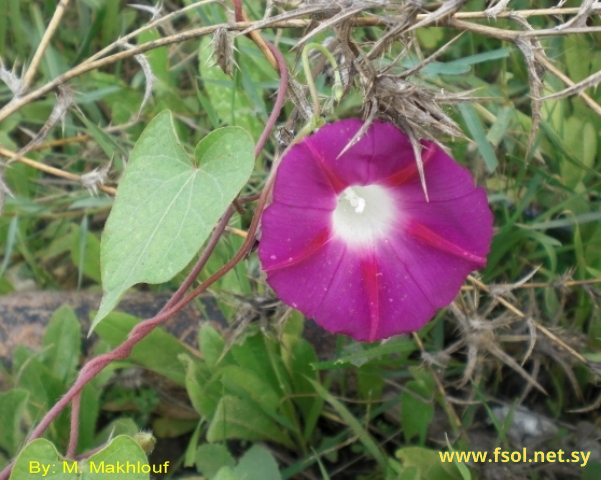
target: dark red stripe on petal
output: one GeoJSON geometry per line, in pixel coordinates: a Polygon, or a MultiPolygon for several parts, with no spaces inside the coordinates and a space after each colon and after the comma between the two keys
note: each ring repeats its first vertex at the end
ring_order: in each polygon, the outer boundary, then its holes
{"type": "MultiPolygon", "coordinates": [[[[388,186],[399,186],[409,181],[418,175],[419,170],[416,161],[414,161],[406,167],[398,171],[384,179],[383,183],[388,186]]],[[[436,151],[436,147],[434,143],[428,142],[422,149],[422,161],[425,167],[433,157],[436,151]]]]}
{"type": "Polygon", "coordinates": [[[339,178],[335,171],[332,170],[328,164],[328,163],[314,147],[311,143],[308,136],[303,142],[308,147],[317,163],[328,179],[332,187],[335,191],[338,194],[344,190],[348,185],[339,178]]]}
{"type": "Polygon", "coordinates": [[[378,338],[377,333],[379,328],[380,320],[379,289],[379,282],[378,278],[381,273],[379,272],[375,254],[373,252],[369,257],[361,262],[361,268],[368,299],[369,313],[370,318],[369,321],[369,341],[372,342],[378,338]]]}
{"type": "Polygon", "coordinates": [[[324,230],[317,235],[314,240],[307,245],[304,249],[298,251],[294,256],[290,256],[286,259],[280,262],[269,265],[264,265],[263,268],[265,272],[269,272],[289,267],[300,263],[307,259],[315,254],[331,240],[332,236],[330,229],[324,230]]]}
{"type": "Polygon", "coordinates": [[[406,233],[419,240],[439,250],[453,255],[468,261],[475,263],[478,268],[483,268],[486,264],[486,259],[480,256],[472,254],[461,247],[442,237],[423,225],[415,221],[410,221],[406,227],[406,233]]]}

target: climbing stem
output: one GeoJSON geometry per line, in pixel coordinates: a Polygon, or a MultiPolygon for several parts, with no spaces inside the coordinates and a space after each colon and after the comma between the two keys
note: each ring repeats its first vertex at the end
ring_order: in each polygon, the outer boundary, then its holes
{"type": "Polygon", "coordinates": [[[334,75],[335,79],[333,91],[336,100],[339,100],[342,94],[342,83],[340,74],[338,70],[338,65],[334,57],[330,51],[322,45],[317,43],[309,43],[302,49],[302,64],[311,97],[313,102],[314,110],[314,117],[313,122],[318,123],[315,119],[319,119],[321,115],[321,108],[318,94],[312,74],[309,58],[310,51],[317,50],[322,53],[334,68],[334,75]]]}

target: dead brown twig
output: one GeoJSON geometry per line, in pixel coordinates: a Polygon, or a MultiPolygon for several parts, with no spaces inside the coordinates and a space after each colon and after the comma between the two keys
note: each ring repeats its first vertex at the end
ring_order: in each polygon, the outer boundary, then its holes
{"type": "MultiPolygon", "coordinates": [[[[15,160],[45,173],[82,184],[82,176],[75,174],[53,167],[23,156],[20,156],[15,160]]],[[[98,183],[97,188],[106,193],[114,196],[116,193],[116,189],[112,187],[99,184],[98,183]]],[[[7,149],[0,147],[0,155],[2,155],[11,158],[15,157],[17,153],[7,149]]]]}

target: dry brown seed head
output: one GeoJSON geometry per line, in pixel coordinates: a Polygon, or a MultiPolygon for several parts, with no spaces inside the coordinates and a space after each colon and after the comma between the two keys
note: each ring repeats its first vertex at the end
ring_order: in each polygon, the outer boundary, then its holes
{"type": "Polygon", "coordinates": [[[215,31],[212,42],[214,50],[215,62],[226,75],[232,75],[235,63],[233,51],[234,49],[232,37],[225,27],[220,27],[215,31]]]}

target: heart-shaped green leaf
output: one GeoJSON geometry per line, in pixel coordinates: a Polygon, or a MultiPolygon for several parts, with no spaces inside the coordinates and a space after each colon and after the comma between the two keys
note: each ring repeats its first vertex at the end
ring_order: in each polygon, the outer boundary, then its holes
{"type": "Polygon", "coordinates": [[[29,480],[37,477],[54,480],[106,480],[118,478],[124,480],[149,480],[150,472],[159,473],[168,473],[169,467],[169,462],[162,464],[150,464],[143,450],[133,438],[125,436],[117,436],[109,444],[87,459],[81,461],[67,460],[58,453],[55,446],[49,441],[45,439],[37,439],[28,444],[21,452],[17,458],[11,474],[10,480],[29,480]]]}
{"type": "Polygon", "coordinates": [[[191,261],[210,233],[214,225],[247,181],[254,166],[253,141],[246,131],[237,127],[220,128],[207,135],[196,147],[194,163],[185,154],[176,134],[171,113],[166,111],[155,117],[142,133],[131,154],[128,165],[120,182],[115,202],[106,224],[101,241],[101,266],[104,295],[98,312],[91,326],[91,330],[115,307],[127,289],[137,283],[160,283],[170,280],[191,261]]]}

